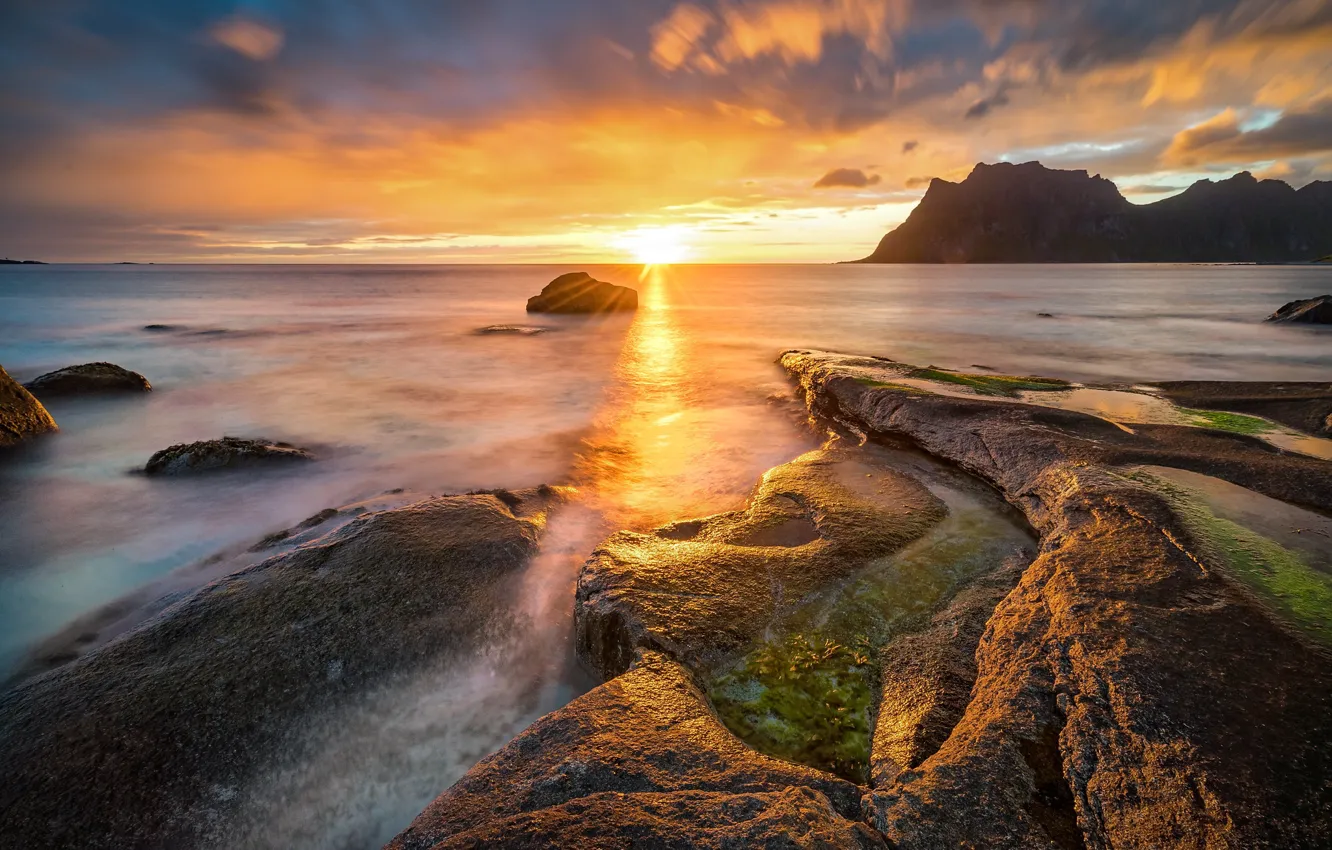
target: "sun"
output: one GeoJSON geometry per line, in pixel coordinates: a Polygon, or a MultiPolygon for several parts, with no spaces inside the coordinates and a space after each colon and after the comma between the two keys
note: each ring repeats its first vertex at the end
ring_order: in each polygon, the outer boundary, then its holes
{"type": "Polygon", "coordinates": [[[684,228],[676,227],[662,227],[658,228],[642,228],[625,234],[616,241],[617,246],[632,254],[637,261],[646,265],[662,265],[682,262],[689,257],[691,250],[685,242],[686,233],[684,228]]]}

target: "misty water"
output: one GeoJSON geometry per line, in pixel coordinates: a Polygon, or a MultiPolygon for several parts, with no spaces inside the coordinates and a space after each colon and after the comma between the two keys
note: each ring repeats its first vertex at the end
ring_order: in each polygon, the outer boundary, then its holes
{"type": "Polygon", "coordinates": [[[327,508],[372,498],[386,505],[424,495],[553,483],[573,483],[584,495],[553,521],[541,555],[514,585],[512,614],[471,657],[389,687],[312,723],[309,744],[249,789],[223,789],[245,800],[246,821],[228,832],[230,842],[257,847],[370,847],[384,842],[477,760],[590,685],[573,663],[570,639],[573,585],[580,562],[605,533],[738,507],[762,472],[818,444],[774,359],[786,347],[824,348],[874,354],[923,365],[1123,383],[1176,379],[1327,380],[1332,373],[1332,332],[1261,323],[1284,302],[1332,291],[1332,268],[1209,266],[945,267],[765,266],[587,267],[597,277],[640,289],[643,307],[635,315],[588,319],[526,316],[523,303],[565,267],[293,266],[51,266],[0,268],[0,364],[21,381],[66,365],[105,360],[145,374],[155,387],[148,397],[49,401],[62,431],[0,461],[0,679],[12,672],[36,645],[130,593],[140,603],[187,591],[214,576],[203,562],[222,551],[231,567],[251,543],[327,508]],[[322,460],[300,469],[161,480],[129,474],[161,447],[224,435],[268,437],[311,447],[322,460]],[[539,335],[481,335],[475,330],[497,324],[540,325],[539,335]]]}

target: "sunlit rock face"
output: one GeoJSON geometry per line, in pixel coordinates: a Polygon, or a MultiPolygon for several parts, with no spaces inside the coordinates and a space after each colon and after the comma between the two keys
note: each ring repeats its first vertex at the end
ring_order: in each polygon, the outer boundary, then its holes
{"type": "Polygon", "coordinates": [[[4,369],[0,367],[0,448],[11,446],[37,435],[57,430],[56,423],[44,406],[27,390],[12,379],[4,369]]]}
{"type": "Polygon", "coordinates": [[[222,830],[249,783],[301,749],[303,732],[321,713],[336,711],[369,689],[450,659],[478,644],[498,613],[509,610],[510,578],[521,571],[535,554],[550,510],[564,499],[563,491],[544,489],[438,497],[393,510],[311,518],[311,531],[321,523],[345,520],[337,529],[208,585],[112,643],[8,691],[0,699],[0,759],[6,778],[0,785],[0,847],[165,847],[232,846],[222,830]]]}
{"type": "MultiPolygon", "coordinates": [[[[965,399],[892,384],[900,369],[869,358],[803,351],[785,354],[782,364],[800,380],[814,408],[873,433],[899,435],[991,482],[1022,510],[1042,536],[1042,553],[992,611],[975,651],[976,679],[956,723],[936,752],[919,762],[897,724],[919,710],[888,695],[895,668],[917,681],[923,648],[899,644],[896,664],[885,665],[885,698],[879,708],[873,792],[867,801],[869,819],[895,847],[1320,846],[1332,831],[1324,766],[1332,762],[1332,630],[1332,578],[1320,561],[1294,545],[1219,516],[1199,496],[1143,466],[1191,470],[1324,514],[1332,503],[1332,463],[1280,451],[1247,435],[1180,425],[1140,424],[1128,429],[1089,414],[973,396],[965,399]]],[[[935,643],[943,679],[966,679],[969,672],[947,645],[948,626],[910,639],[935,643]]],[[[957,631],[975,630],[979,617],[960,611],[957,631]]],[[[1258,527],[1247,512],[1234,516],[1258,527]]]]}
{"type": "Polygon", "coordinates": [[[152,390],[150,382],[142,375],[111,363],[98,362],[67,367],[41,376],[25,384],[26,388],[36,396],[48,398],[64,396],[122,394],[144,393],[152,390]]]}
{"type": "Polygon", "coordinates": [[[308,450],[286,443],[267,440],[224,437],[219,439],[172,446],[155,453],[144,467],[144,473],[154,476],[172,476],[248,468],[282,466],[315,460],[315,455],[308,450]]]}
{"type": "Polygon", "coordinates": [[[596,280],[584,272],[573,272],[558,277],[546,286],[540,294],[528,300],[527,313],[553,313],[586,314],[632,311],[638,309],[638,294],[635,290],[596,280]]]}
{"type": "Polygon", "coordinates": [[[1295,301],[1286,304],[1267,318],[1268,322],[1327,325],[1332,324],[1332,295],[1326,295],[1315,298],[1295,301]]]}

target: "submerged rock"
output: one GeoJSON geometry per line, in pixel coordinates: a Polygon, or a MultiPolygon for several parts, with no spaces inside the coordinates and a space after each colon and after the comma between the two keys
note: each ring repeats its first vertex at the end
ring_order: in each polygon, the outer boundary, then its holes
{"type": "Polygon", "coordinates": [[[516,325],[504,324],[502,325],[495,325],[479,328],[474,332],[478,335],[505,335],[532,336],[550,332],[551,328],[540,326],[516,325]]]}
{"type": "Polygon", "coordinates": [[[499,752],[483,761],[437,800],[389,846],[393,850],[465,847],[780,847],[885,848],[882,838],[858,820],[861,788],[821,772],[758,754],[741,743],[722,726],[684,667],[650,651],[630,671],[537,722],[499,752]]]}
{"type": "Polygon", "coordinates": [[[0,695],[0,761],[6,773],[0,788],[0,847],[169,847],[226,846],[224,831],[231,808],[249,782],[288,753],[319,713],[335,711],[367,689],[472,648],[498,613],[509,609],[510,579],[529,563],[559,492],[545,487],[509,493],[443,497],[359,517],[324,537],[210,584],[130,633],[78,660],[0,695]]]}
{"type": "MultiPolygon", "coordinates": [[[[1332,500],[1332,463],[1281,453],[1252,438],[1174,425],[1135,425],[1131,432],[1085,414],[980,398],[955,398],[915,393],[875,381],[873,360],[801,350],[785,354],[781,362],[801,383],[813,408],[876,435],[904,437],[990,482],[1025,513],[1042,538],[1043,552],[993,611],[975,648],[975,685],[964,688],[971,671],[942,631],[939,674],[920,666],[925,647],[899,647],[898,661],[884,666],[885,691],[876,738],[874,792],[866,799],[868,819],[900,850],[966,846],[994,848],[1321,846],[1332,831],[1332,790],[1322,766],[1332,763],[1332,656],[1323,638],[1332,619],[1332,582],[1309,569],[1298,572],[1290,553],[1260,569],[1237,570],[1235,559],[1264,558],[1262,546],[1237,547],[1208,543],[1205,517],[1188,519],[1177,498],[1132,473],[1139,464],[1193,470],[1325,513],[1332,500]],[[939,720],[921,725],[931,740],[922,748],[893,728],[894,719],[918,714],[910,682],[946,681],[939,720]],[[896,679],[910,705],[896,706],[885,688],[896,679]],[[1287,585],[1265,578],[1268,568],[1305,584],[1287,585]],[[938,751],[918,761],[952,723],[938,751]],[[1282,593],[1254,584],[1255,573],[1282,593]]],[[[963,616],[964,630],[974,633],[976,618],[963,616]]]]}
{"type": "Polygon", "coordinates": [[[0,366],[0,448],[12,446],[30,437],[58,430],[56,423],[44,406],[29,391],[12,379],[4,369],[0,366]]]}
{"type": "Polygon", "coordinates": [[[1332,294],[1309,299],[1293,301],[1285,305],[1268,317],[1267,322],[1314,324],[1332,324],[1332,294]]]}
{"type": "Polygon", "coordinates": [[[156,324],[143,325],[142,330],[146,332],[171,332],[183,330],[182,326],[166,324],[156,324]]]}
{"type": "Polygon", "coordinates": [[[576,617],[579,658],[607,679],[626,670],[640,647],[661,651],[702,670],[742,648],[813,592],[863,569],[872,559],[888,555],[925,533],[947,513],[943,503],[914,478],[839,451],[816,451],[766,473],[747,510],[669,525],[648,534],[621,531],[602,544],[583,568],[577,588],[576,617]]]}
{"type": "Polygon", "coordinates": [[[55,397],[60,396],[150,392],[152,388],[150,382],[142,375],[105,361],[68,367],[46,374],[26,383],[25,387],[38,397],[55,397]]]}
{"type": "Polygon", "coordinates": [[[575,272],[559,276],[544,288],[541,293],[527,301],[527,313],[560,313],[583,314],[636,310],[638,306],[638,294],[635,290],[596,280],[584,272],[575,272]]]}
{"type": "Polygon", "coordinates": [[[155,453],[146,465],[144,471],[149,475],[176,475],[250,467],[313,461],[315,457],[311,452],[284,442],[274,442],[266,440],[225,437],[221,439],[176,445],[155,453]]]}

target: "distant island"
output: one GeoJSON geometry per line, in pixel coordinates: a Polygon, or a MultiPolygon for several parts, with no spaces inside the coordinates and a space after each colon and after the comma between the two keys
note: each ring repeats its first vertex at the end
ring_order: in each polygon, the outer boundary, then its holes
{"type": "Polygon", "coordinates": [[[41,261],[31,260],[14,260],[7,258],[2,258],[0,261],[0,265],[43,265],[47,263],[41,261]]]}
{"type": "Polygon", "coordinates": [[[873,253],[858,263],[1086,263],[1139,262],[1259,263],[1325,262],[1332,251],[1332,182],[1313,182],[1298,191],[1280,180],[1258,180],[1247,171],[1220,182],[1201,180],[1177,196],[1140,207],[1126,200],[1112,181],[1080,171],[1053,170],[1035,162],[1021,164],[979,164],[961,184],[934,178],[920,203],[902,225],[885,236],[873,253]]]}

